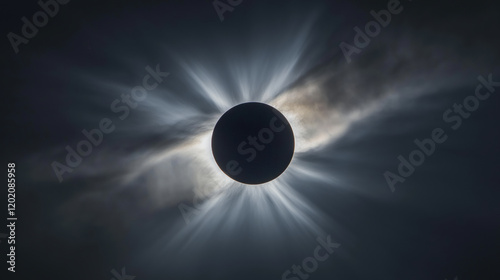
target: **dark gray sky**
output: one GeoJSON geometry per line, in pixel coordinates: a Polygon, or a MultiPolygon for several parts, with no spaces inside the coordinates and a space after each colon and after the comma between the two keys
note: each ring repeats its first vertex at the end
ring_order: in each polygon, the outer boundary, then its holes
{"type": "MultiPolygon", "coordinates": [[[[283,274],[313,255],[319,241],[327,236],[340,246],[307,275],[308,279],[476,279],[497,279],[500,275],[499,175],[500,135],[497,124],[500,101],[500,86],[483,101],[474,96],[481,77],[500,82],[498,8],[493,2],[401,1],[402,12],[392,15],[389,24],[347,60],[339,46],[343,42],[354,46],[355,27],[364,28],[373,18],[369,11],[387,9],[388,1],[243,1],[220,19],[211,1],[71,1],[60,8],[16,54],[6,35],[10,32],[22,34],[22,16],[31,19],[40,8],[36,1],[5,2],[2,18],[2,80],[4,85],[2,162],[16,162],[16,273],[1,279],[118,279],[113,270],[144,279],[302,279],[297,273],[283,274]],[[290,168],[272,184],[255,188],[232,183],[210,163],[210,151],[202,147],[218,117],[228,108],[244,101],[258,101],[272,104],[289,117],[298,145],[290,168]],[[63,173],[61,183],[53,169],[54,161],[66,164],[67,146],[74,147],[85,138],[81,131],[97,128],[103,119],[110,119],[114,128],[71,173],[63,173]],[[447,138],[406,178],[391,189],[384,176],[388,171],[398,176],[399,155],[406,159],[417,147],[413,140],[431,138],[433,129],[441,129],[447,138]],[[158,84],[136,108],[120,109],[112,104],[135,87],[144,84],[145,75],[158,84]],[[479,99],[477,108],[461,114],[452,106],[479,99]],[[188,209],[188,220],[179,209],[188,209]]],[[[1,272],[7,272],[5,239],[0,239],[1,272]]],[[[6,214],[7,187],[0,204],[6,214]]],[[[489,87],[483,86],[480,92],[486,94],[489,87]]],[[[8,233],[2,225],[0,233],[8,233]]]]}

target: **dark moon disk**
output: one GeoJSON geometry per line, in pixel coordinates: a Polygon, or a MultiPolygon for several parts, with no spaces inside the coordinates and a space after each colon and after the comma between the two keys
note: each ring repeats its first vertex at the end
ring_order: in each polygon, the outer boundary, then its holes
{"type": "Polygon", "coordinates": [[[239,182],[246,184],[261,184],[275,179],[286,170],[293,156],[294,150],[294,136],[290,124],[282,114],[274,108],[266,104],[255,102],[249,102],[235,106],[222,115],[215,126],[212,137],[212,151],[217,164],[226,175],[239,182]]]}

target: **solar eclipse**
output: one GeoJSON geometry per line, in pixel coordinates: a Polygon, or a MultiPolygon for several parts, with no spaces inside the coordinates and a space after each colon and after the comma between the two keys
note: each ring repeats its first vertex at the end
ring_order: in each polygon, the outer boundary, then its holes
{"type": "Polygon", "coordinates": [[[261,184],[273,180],[284,172],[292,159],[294,151],[294,137],[292,129],[289,123],[281,113],[271,106],[256,102],[249,102],[235,106],[222,115],[215,126],[212,137],[212,151],[217,164],[224,173],[236,181],[246,184],[261,184]]]}

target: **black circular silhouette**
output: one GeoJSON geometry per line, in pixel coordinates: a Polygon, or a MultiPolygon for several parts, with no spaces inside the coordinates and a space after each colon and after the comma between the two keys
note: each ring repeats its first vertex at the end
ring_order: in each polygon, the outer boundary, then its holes
{"type": "Polygon", "coordinates": [[[260,184],[271,181],[281,175],[287,168],[293,156],[294,150],[294,136],[290,124],[282,114],[274,108],[266,104],[255,102],[249,102],[235,106],[222,115],[215,126],[212,137],[212,151],[216,162],[223,172],[234,180],[246,184],[260,184]]]}

